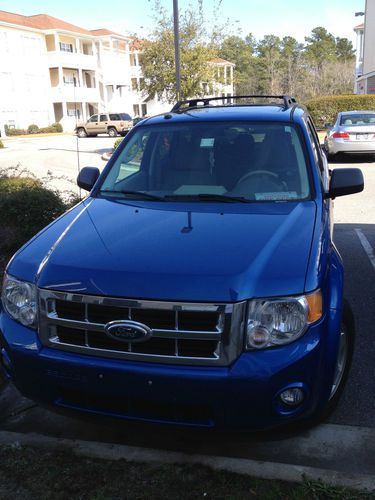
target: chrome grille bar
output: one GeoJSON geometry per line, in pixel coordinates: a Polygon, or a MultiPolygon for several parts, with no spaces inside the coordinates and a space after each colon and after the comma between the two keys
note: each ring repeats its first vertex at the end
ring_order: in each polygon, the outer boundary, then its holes
{"type": "Polygon", "coordinates": [[[230,304],[189,303],[135,300],[85,295],[40,289],[39,294],[40,315],[39,322],[39,335],[43,345],[57,349],[121,359],[129,359],[176,364],[209,365],[228,366],[242,351],[245,314],[245,302],[230,304]],[[124,341],[117,341],[107,336],[104,326],[110,321],[117,321],[118,317],[111,317],[112,311],[124,320],[145,317],[144,323],[152,329],[152,338],[144,342],[135,344],[124,341]],[[96,317],[96,322],[89,318],[96,317]],[[201,328],[202,320],[205,327],[201,328]]]}

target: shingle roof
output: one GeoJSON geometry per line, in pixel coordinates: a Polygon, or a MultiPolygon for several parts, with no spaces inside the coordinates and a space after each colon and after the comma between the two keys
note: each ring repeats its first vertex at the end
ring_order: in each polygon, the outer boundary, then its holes
{"type": "Polygon", "coordinates": [[[8,12],[4,11],[0,11],[0,21],[36,29],[41,30],[45,30],[56,29],[90,35],[90,31],[66,22],[57,18],[45,14],[41,14],[30,16],[25,16],[18,14],[8,12]]]}
{"type": "Polygon", "coordinates": [[[90,34],[95,35],[93,36],[98,36],[113,35],[123,37],[125,36],[107,29],[103,28],[100,29],[90,30],[90,34]]]}
{"type": "Polygon", "coordinates": [[[362,23],[358,25],[353,28],[355,30],[360,29],[364,29],[364,23],[362,23]]]}
{"type": "Polygon", "coordinates": [[[235,66],[234,65],[234,63],[233,63],[221,58],[214,58],[209,61],[215,64],[227,64],[235,66]]]}

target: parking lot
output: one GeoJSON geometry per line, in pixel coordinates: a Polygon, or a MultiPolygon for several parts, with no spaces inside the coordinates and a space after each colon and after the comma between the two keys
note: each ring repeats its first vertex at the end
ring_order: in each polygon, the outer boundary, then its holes
{"type": "MultiPolygon", "coordinates": [[[[362,169],[365,179],[365,189],[361,194],[335,199],[335,242],[344,260],[346,272],[345,293],[353,309],[357,326],[357,336],[356,347],[351,374],[344,394],[337,409],[331,418],[331,423],[360,426],[375,427],[375,380],[373,376],[375,355],[375,347],[373,319],[375,307],[375,258],[374,254],[375,244],[375,160],[364,157],[349,157],[342,163],[332,163],[331,168],[356,166],[362,169]]],[[[81,168],[88,165],[103,168],[106,162],[101,159],[102,154],[111,150],[114,142],[113,138],[104,137],[78,139],[74,136],[63,135],[54,137],[16,138],[4,140],[5,148],[0,151],[0,168],[10,167],[19,164],[39,177],[44,177],[49,170],[54,176],[64,178],[53,181],[58,189],[77,189],[74,183],[78,170],[77,143],[79,151],[79,164],[81,168]]]]}

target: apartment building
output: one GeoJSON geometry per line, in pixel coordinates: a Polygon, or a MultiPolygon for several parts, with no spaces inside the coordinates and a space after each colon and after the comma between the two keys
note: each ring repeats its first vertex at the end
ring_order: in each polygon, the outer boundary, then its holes
{"type": "MultiPolygon", "coordinates": [[[[4,125],[19,128],[25,128],[32,123],[43,126],[56,122],[62,123],[64,130],[73,130],[77,120],[86,120],[90,115],[102,112],[125,112],[133,116],[142,116],[160,113],[170,108],[170,104],[165,102],[160,95],[151,100],[141,91],[142,73],[140,62],[141,44],[136,38],[119,34],[107,29],[87,30],[45,14],[29,16],[0,11],[0,132],[4,135],[4,125]]],[[[215,86],[216,95],[233,95],[233,64],[223,60],[212,61],[225,76],[224,82],[215,86]]]]}
{"type": "Polygon", "coordinates": [[[359,25],[354,28],[357,36],[357,40],[356,47],[357,51],[356,60],[356,75],[354,92],[357,94],[375,94],[375,0],[366,0],[365,13],[365,18],[364,23],[359,25]]]}

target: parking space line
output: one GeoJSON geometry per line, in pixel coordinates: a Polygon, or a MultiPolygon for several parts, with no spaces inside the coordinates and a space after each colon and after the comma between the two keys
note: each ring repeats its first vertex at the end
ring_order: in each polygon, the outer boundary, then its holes
{"type": "Polygon", "coordinates": [[[355,231],[360,241],[362,246],[366,253],[375,271],[375,255],[374,250],[366,237],[360,228],[355,228],[355,231]]]}

